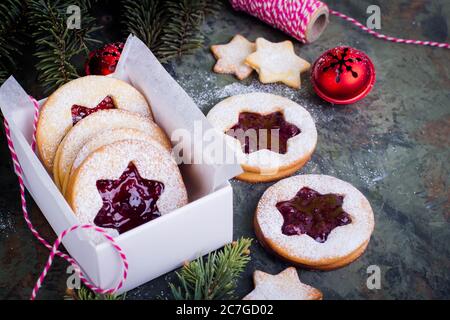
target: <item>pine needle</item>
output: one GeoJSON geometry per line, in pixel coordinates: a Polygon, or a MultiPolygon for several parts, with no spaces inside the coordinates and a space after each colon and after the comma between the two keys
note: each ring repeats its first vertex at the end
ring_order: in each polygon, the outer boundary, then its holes
{"type": "Polygon", "coordinates": [[[93,292],[85,286],[83,285],[78,289],[67,289],[66,294],[64,298],[66,300],[125,300],[126,296],[125,294],[123,295],[118,295],[120,296],[106,294],[106,295],[101,294],[97,294],[93,292]]]}
{"type": "Polygon", "coordinates": [[[203,1],[197,0],[183,0],[179,1],[169,1],[167,5],[167,10],[171,18],[167,24],[162,37],[163,44],[157,54],[163,62],[174,57],[179,57],[184,54],[189,54],[197,49],[202,47],[204,41],[204,37],[201,33],[201,27],[204,18],[203,1]]]}
{"type": "Polygon", "coordinates": [[[145,43],[153,52],[157,52],[162,44],[161,37],[164,26],[168,19],[165,3],[167,1],[157,0],[144,0],[140,1],[130,0],[123,0],[124,16],[124,22],[127,32],[135,35],[145,43]]]}
{"type": "Polygon", "coordinates": [[[29,23],[36,27],[32,33],[37,49],[35,55],[38,60],[36,67],[38,74],[38,80],[47,92],[51,91],[75,78],[79,76],[76,68],[73,64],[74,58],[81,53],[87,54],[89,51],[88,45],[97,41],[92,38],[92,33],[99,28],[94,27],[95,19],[89,15],[88,9],[90,8],[92,1],[86,0],[71,1],[67,0],[29,0],[29,8],[30,12],[29,23]],[[82,25],[80,29],[67,29],[67,16],[66,11],[68,6],[74,4],[78,5],[81,10],[82,25]]]}
{"type": "Polygon", "coordinates": [[[145,0],[141,1],[123,0],[125,12],[124,17],[124,23],[127,28],[127,31],[134,34],[148,45],[155,55],[163,62],[175,57],[192,53],[197,49],[202,47],[204,42],[204,37],[201,32],[201,27],[205,19],[206,15],[217,13],[222,4],[221,1],[207,0],[171,0],[167,1],[157,0],[145,0]]]}
{"type": "Polygon", "coordinates": [[[172,283],[169,284],[174,299],[179,300],[213,300],[230,299],[234,298],[234,292],[236,288],[238,278],[243,271],[250,260],[249,251],[252,239],[242,238],[237,241],[224,247],[223,250],[209,254],[206,261],[202,258],[193,261],[183,267],[180,272],[176,273],[180,285],[176,286],[172,283]]]}

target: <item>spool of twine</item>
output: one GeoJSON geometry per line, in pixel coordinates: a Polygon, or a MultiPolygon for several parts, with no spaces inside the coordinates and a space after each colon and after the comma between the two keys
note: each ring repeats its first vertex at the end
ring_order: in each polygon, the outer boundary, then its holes
{"type": "Polygon", "coordinates": [[[230,0],[231,4],[235,10],[243,11],[280,30],[286,33],[300,41],[306,43],[311,43],[318,39],[329,23],[329,10],[327,5],[320,1],[316,0],[230,0]]]}
{"type": "Polygon", "coordinates": [[[235,10],[243,11],[280,30],[300,41],[306,43],[311,43],[318,39],[328,25],[330,14],[344,19],[365,32],[379,39],[395,43],[436,47],[441,48],[450,49],[450,44],[448,43],[425,40],[410,39],[398,38],[393,36],[382,34],[367,27],[353,18],[334,10],[330,10],[327,5],[320,1],[316,0],[229,0],[235,10]]]}

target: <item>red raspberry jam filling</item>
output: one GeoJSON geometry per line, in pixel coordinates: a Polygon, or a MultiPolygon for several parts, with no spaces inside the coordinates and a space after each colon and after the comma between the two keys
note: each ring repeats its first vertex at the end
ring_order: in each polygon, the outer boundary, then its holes
{"type": "Polygon", "coordinates": [[[81,120],[91,114],[96,112],[100,110],[112,109],[116,108],[115,107],[112,97],[108,96],[107,96],[94,108],[89,108],[82,106],[77,105],[73,105],[71,109],[73,125],[74,125],[81,120]]]}
{"type": "Polygon", "coordinates": [[[282,228],[282,233],[288,236],[306,234],[313,238],[317,242],[323,243],[327,240],[328,236],[333,229],[337,227],[346,225],[352,222],[350,215],[343,210],[342,206],[344,197],[336,194],[321,194],[307,187],[303,187],[291,200],[280,202],[275,205],[284,218],[284,222],[282,228]]]}
{"type": "Polygon", "coordinates": [[[248,154],[262,149],[266,149],[277,152],[284,155],[287,151],[287,140],[301,133],[301,130],[296,126],[286,121],[282,112],[278,111],[276,112],[264,115],[258,113],[246,112],[241,112],[238,118],[238,122],[225,133],[237,139],[241,142],[244,152],[248,154]],[[274,137],[271,130],[278,130],[276,135],[274,137]],[[253,129],[252,132],[248,130],[253,129]]]}
{"type": "Polygon", "coordinates": [[[156,203],[164,190],[164,184],[160,182],[152,180],[147,180],[141,177],[134,164],[130,163],[128,167],[117,180],[99,180],[95,183],[103,201],[103,205],[94,220],[95,224],[100,227],[117,229],[119,233],[123,233],[140,225],[159,217],[160,215],[156,203]]]}

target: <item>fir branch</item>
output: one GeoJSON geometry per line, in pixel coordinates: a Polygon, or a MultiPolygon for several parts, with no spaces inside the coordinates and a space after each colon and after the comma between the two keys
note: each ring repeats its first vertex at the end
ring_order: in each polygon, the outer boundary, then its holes
{"type": "Polygon", "coordinates": [[[95,19],[89,15],[88,9],[92,2],[88,0],[69,1],[71,0],[29,0],[29,7],[30,11],[29,24],[35,26],[32,36],[34,37],[37,48],[35,55],[38,59],[36,66],[38,73],[38,80],[47,92],[53,90],[63,84],[78,77],[78,73],[73,63],[74,58],[81,53],[89,51],[88,45],[96,41],[92,37],[92,33],[98,28],[94,27],[95,19]],[[81,29],[67,29],[67,7],[72,4],[77,4],[81,10],[82,25],[81,29]]]}
{"type": "Polygon", "coordinates": [[[24,44],[23,37],[24,39],[24,31],[22,27],[23,18],[25,15],[26,8],[24,0],[5,0],[0,3],[0,28],[0,84],[4,82],[10,73],[16,69],[18,56],[22,56],[22,51],[21,49],[24,44]]]}
{"type": "Polygon", "coordinates": [[[217,12],[221,1],[207,0],[173,0],[167,2],[167,12],[170,19],[163,31],[162,42],[161,48],[157,52],[157,56],[164,62],[171,58],[178,57],[185,54],[190,54],[197,49],[202,47],[204,42],[204,37],[200,30],[207,14],[217,12]]]}
{"type": "Polygon", "coordinates": [[[131,33],[135,35],[145,43],[152,51],[156,53],[162,44],[161,37],[164,26],[168,19],[165,3],[165,1],[159,0],[144,0],[140,1],[130,0],[123,0],[124,18],[124,24],[128,33],[131,33]]]}
{"type": "Polygon", "coordinates": [[[106,294],[106,295],[101,294],[97,294],[88,289],[86,286],[82,285],[79,289],[67,289],[66,294],[64,298],[66,300],[125,300],[126,296],[125,294],[117,296],[115,295],[106,294]]]}
{"type": "Polygon", "coordinates": [[[202,257],[182,267],[181,271],[176,273],[181,286],[176,286],[172,283],[169,284],[174,299],[179,300],[216,300],[233,298],[234,292],[237,285],[237,280],[250,260],[249,251],[252,239],[242,238],[237,241],[224,247],[223,250],[209,254],[206,263],[202,257]]]}

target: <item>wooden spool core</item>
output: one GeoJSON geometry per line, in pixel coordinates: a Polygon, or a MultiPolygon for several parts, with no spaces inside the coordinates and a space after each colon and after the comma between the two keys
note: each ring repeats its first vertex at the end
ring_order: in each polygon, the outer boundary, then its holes
{"type": "Polygon", "coordinates": [[[307,27],[305,37],[306,35],[306,42],[309,43],[316,41],[320,36],[323,32],[327,26],[329,22],[329,10],[327,6],[322,6],[315,11],[312,15],[309,23],[307,27]]]}

